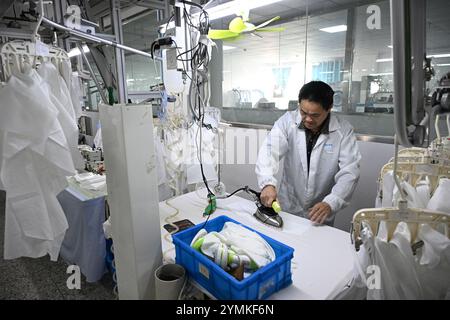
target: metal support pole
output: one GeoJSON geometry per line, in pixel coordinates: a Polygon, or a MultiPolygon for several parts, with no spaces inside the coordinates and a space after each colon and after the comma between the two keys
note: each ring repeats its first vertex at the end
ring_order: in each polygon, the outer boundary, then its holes
{"type": "Polygon", "coordinates": [[[108,100],[104,91],[97,79],[93,70],[89,62],[87,57],[84,52],[82,47],[81,44],[77,43],[77,46],[80,51],[81,55],[82,58],[85,63],[92,78],[96,86],[104,104],[108,104],[108,100]]]}
{"type": "Polygon", "coordinates": [[[355,14],[356,8],[350,8],[347,12],[347,28],[345,44],[344,68],[343,79],[345,81],[343,85],[343,108],[342,112],[347,113],[352,111],[352,101],[353,103],[352,94],[352,83],[351,70],[353,63],[354,39],[355,27],[354,29],[355,14]]]}
{"type": "MultiPolygon", "coordinates": [[[[125,70],[125,56],[123,51],[116,47],[115,54],[116,65],[117,75],[117,86],[119,103],[127,103],[126,71],[125,70]]],[[[123,43],[123,35],[121,22],[120,5],[120,1],[115,0],[111,0],[111,16],[113,28],[113,31],[116,37],[116,41],[119,45],[123,43]]]]}
{"type": "MultiPolygon", "coordinates": [[[[94,43],[102,44],[111,46],[143,56],[151,58],[151,54],[146,52],[129,47],[116,42],[105,39],[92,35],[73,29],[66,27],[44,17],[43,18],[43,23],[47,24],[59,30],[64,31],[70,34],[75,37],[94,43]]],[[[161,60],[157,58],[159,57],[155,57],[155,60],[161,60]]]]}
{"type": "MultiPolygon", "coordinates": [[[[66,12],[67,5],[67,1],[65,0],[62,0],[58,1],[54,1],[53,3],[54,13],[56,21],[57,22],[64,25],[64,15],[66,12]]],[[[58,39],[58,45],[65,50],[68,51],[70,50],[70,46],[69,41],[68,39],[60,39],[62,38],[58,39]]]]}

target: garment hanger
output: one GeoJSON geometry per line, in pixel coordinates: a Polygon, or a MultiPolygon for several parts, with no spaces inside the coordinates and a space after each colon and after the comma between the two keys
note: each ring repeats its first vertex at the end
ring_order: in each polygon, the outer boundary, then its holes
{"type": "Polygon", "coordinates": [[[378,233],[380,222],[385,221],[387,229],[387,241],[391,240],[397,226],[400,222],[405,222],[410,230],[411,236],[411,245],[416,242],[419,228],[421,224],[429,224],[432,228],[437,229],[441,224],[445,224],[445,235],[450,239],[450,215],[446,213],[416,208],[408,208],[406,198],[404,191],[401,187],[399,179],[408,175],[415,186],[417,181],[428,177],[430,180],[430,187],[434,192],[441,177],[450,177],[450,167],[434,164],[412,163],[398,163],[398,141],[395,137],[395,145],[394,162],[386,164],[381,171],[381,179],[387,171],[393,170],[394,179],[401,196],[398,207],[390,208],[371,208],[358,210],[353,216],[351,228],[351,239],[357,251],[362,243],[361,232],[364,224],[369,225],[374,235],[378,233]]]}

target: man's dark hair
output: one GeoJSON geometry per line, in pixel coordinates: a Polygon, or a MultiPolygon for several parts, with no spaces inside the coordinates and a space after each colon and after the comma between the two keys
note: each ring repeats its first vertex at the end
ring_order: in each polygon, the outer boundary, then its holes
{"type": "Polygon", "coordinates": [[[311,81],[302,87],[299,93],[299,102],[304,99],[318,103],[326,110],[330,110],[332,108],[334,91],[329,85],[321,81],[311,81]]]}

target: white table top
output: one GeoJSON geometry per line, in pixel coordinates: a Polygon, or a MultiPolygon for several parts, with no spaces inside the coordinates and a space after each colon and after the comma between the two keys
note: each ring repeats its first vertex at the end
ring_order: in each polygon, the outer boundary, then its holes
{"type": "MultiPolygon", "coordinates": [[[[349,233],[327,226],[315,226],[308,220],[291,214],[280,212],[285,224],[282,230],[262,224],[251,215],[256,211],[256,206],[253,202],[234,195],[228,199],[217,199],[217,211],[209,219],[223,215],[227,216],[291,247],[295,250],[291,266],[293,284],[269,297],[269,299],[280,299],[284,300],[297,299],[330,299],[337,293],[335,288],[340,288],[343,282],[351,278],[353,267],[353,258],[352,247],[349,233]]],[[[169,200],[170,205],[178,209],[179,213],[168,221],[172,222],[184,219],[190,219],[195,225],[204,222],[206,218],[202,214],[207,203],[205,190],[201,190],[179,196],[169,200]]],[[[174,259],[175,252],[173,244],[164,238],[168,233],[162,226],[167,223],[166,219],[175,213],[174,209],[168,206],[164,200],[160,205],[160,217],[162,240],[162,246],[165,257],[174,259]]]]}

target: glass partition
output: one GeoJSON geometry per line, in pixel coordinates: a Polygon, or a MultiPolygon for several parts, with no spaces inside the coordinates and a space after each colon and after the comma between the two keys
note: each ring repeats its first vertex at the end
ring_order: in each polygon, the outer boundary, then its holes
{"type": "MultiPolygon", "coordinates": [[[[145,98],[146,94],[151,91],[151,87],[161,83],[161,65],[160,61],[154,61],[150,58],[135,54],[125,53],[125,64],[128,99],[135,103],[139,102],[145,98]]],[[[147,14],[136,19],[131,19],[131,21],[123,25],[124,44],[142,51],[150,53],[150,47],[152,42],[158,38],[158,28],[161,23],[157,18],[156,9],[147,14]]]]}
{"type": "Polygon", "coordinates": [[[371,2],[370,1],[337,1],[305,2],[282,1],[278,4],[294,8],[305,13],[294,18],[289,12],[285,12],[287,18],[276,27],[284,27],[285,31],[261,34],[263,38],[248,36],[233,42],[223,42],[223,120],[233,122],[253,123],[271,125],[287,110],[297,109],[298,92],[303,84],[312,80],[320,80],[329,84],[335,92],[333,111],[351,122],[358,133],[390,136],[394,135],[393,124],[392,57],[391,49],[389,1],[371,2]]]}

